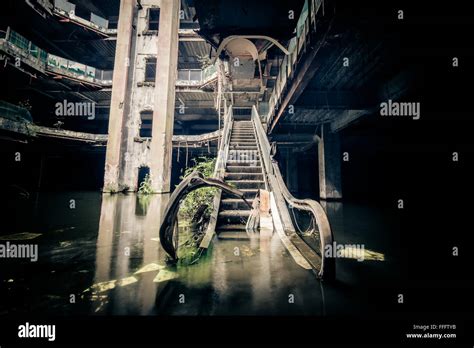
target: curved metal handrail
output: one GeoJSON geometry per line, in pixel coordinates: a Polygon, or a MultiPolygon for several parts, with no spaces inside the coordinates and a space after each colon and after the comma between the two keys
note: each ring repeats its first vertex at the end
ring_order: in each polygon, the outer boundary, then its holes
{"type": "Polygon", "coordinates": [[[326,246],[332,246],[333,242],[333,238],[332,233],[327,215],[320,203],[311,199],[300,199],[296,198],[290,193],[285,184],[278,166],[278,163],[273,162],[274,175],[284,198],[287,203],[298,209],[310,212],[313,216],[317,225],[320,237],[321,267],[318,276],[326,278],[324,279],[334,278],[335,268],[335,262],[334,258],[325,256],[326,246]]]}
{"type": "MultiPolygon", "coordinates": [[[[272,158],[271,147],[263,127],[259,116],[255,106],[252,107],[252,120],[255,126],[258,141],[262,155],[265,172],[268,177],[271,188],[274,193],[283,197],[287,204],[297,208],[311,213],[315,220],[318,231],[320,235],[320,256],[312,249],[306,246],[302,248],[303,244],[299,243],[298,247],[305,250],[300,250],[314,268],[317,268],[318,276],[325,279],[333,279],[335,276],[335,259],[325,255],[326,246],[331,246],[333,242],[333,238],[328,218],[326,213],[320,203],[311,199],[297,199],[290,193],[285,184],[278,166],[278,163],[272,158]],[[316,260],[320,259],[319,266],[316,260]]],[[[285,204],[278,209],[287,209],[285,204]]]]}
{"type": "Polygon", "coordinates": [[[180,202],[191,192],[202,187],[216,187],[243,200],[248,206],[252,206],[244,197],[244,193],[219,179],[213,178],[204,178],[201,173],[194,171],[179,184],[173,192],[165,209],[162,222],[159,231],[160,242],[163,248],[173,261],[178,260],[177,251],[177,245],[178,231],[177,216],[179,209],[180,202]]]}

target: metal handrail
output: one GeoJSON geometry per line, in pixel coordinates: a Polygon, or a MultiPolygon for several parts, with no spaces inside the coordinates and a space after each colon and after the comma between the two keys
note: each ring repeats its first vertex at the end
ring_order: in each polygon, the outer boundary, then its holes
{"type": "MultiPolygon", "coordinates": [[[[333,238],[328,218],[326,213],[320,203],[311,199],[297,199],[290,193],[285,184],[278,166],[278,163],[272,159],[271,152],[271,147],[263,127],[259,116],[255,106],[252,107],[252,120],[256,129],[257,139],[260,148],[265,170],[271,189],[276,197],[278,209],[281,210],[284,216],[289,217],[288,209],[285,204],[278,204],[280,196],[290,205],[298,209],[309,212],[314,218],[320,238],[320,253],[318,254],[302,242],[300,237],[295,245],[302,253],[302,254],[317,272],[320,278],[329,279],[334,279],[335,275],[335,258],[325,256],[326,247],[333,245],[333,238]]],[[[294,238],[296,235],[293,226],[288,226],[292,220],[284,217],[283,222],[287,224],[287,228],[294,238]]]]}
{"type": "MultiPolygon", "coordinates": [[[[230,106],[224,118],[224,126],[222,132],[222,137],[219,146],[218,154],[214,171],[213,178],[223,180],[225,175],[225,169],[228,155],[230,139],[230,135],[232,131],[233,121],[233,113],[232,106],[230,106]]],[[[208,248],[215,232],[222,193],[219,189],[214,197],[213,204],[213,208],[206,231],[205,235],[200,244],[200,248],[204,249],[208,248]]]]}
{"type": "Polygon", "coordinates": [[[232,105],[228,110],[228,111],[224,118],[224,126],[222,132],[222,137],[220,142],[219,147],[216,165],[213,177],[216,178],[223,178],[226,164],[226,161],[229,149],[229,138],[232,130],[233,120],[233,116],[232,105]]]}
{"type": "Polygon", "coordinates": [[[255,105],[252,108],[251,117],[253,121],[258,140],[260,138],[259,144],[264,165],[266,173],[271,175],[273,172],[273,168],[271,164],[271,160],[270,156],[271,152],[271,147],[269,143],[264,129],[260,120],[260,117],[256,108],[255,105]]]}
{"type": "Polygon", "coordinates": [[[325,251],[327,246],[332,247],[333,239],[331,228],[327,215],[320,203],[315,200],[309,199],[297,199],[288,190],[284,182],[277,163],[274,161],[273,166],[275,173],[275,177],[281,192],[286,202],[295,208],[306,211],[312,214],[315,220],[318,229],[320,242],[321,268],[318,275],[322,278],[329,279],[333,279],[335,275],[335,259],[332,257],[325,257],[325,251]]]}
{"type": "Polygon", "coordinates": [[[208,84],[217,78],[217,70],[216,64],[207,67],[203,69],[179,69],[178,72],[177,84],[186,87],[186,86],[191,87],[202,87],[208,84]],[[190,74],[191,71],[196,71],[200,73],[200,79],[191,79],[190,74]],[[184,72],[188,74],[188,78],[182,79],[179,75],[184,72]]]}
{"type": "Polygon", "coordinates": [[[112,85],[112,70],[105,70],[99,69],[74,61],[70,60],[51,54],[37,46],[31,41],[14,31],[9,26],[4,38],[0,37],[1,40],[5,40],[8,44],[5,49],[12,48],[16,54],[20,53],[24,58],[35,63],[35,68],[44,73],[48,73],[59,74],[74,79],[78,79],[82,81],[97,84],[103,86],[107,86],[112,85]],[[105,78],[107,74],[110,78],[105,78]]]}

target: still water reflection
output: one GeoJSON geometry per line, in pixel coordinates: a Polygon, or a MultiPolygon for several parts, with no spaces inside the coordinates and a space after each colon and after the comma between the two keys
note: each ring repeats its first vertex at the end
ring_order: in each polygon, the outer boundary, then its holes
{"type": "Polygon", "coordinates": [[[1,235],[29,232],[39,234],[29,242],[39,245],[39,259],[35,263],[19,260],[1,260],[0,287],[0,315],[9,316],[26,312],[39,314],[68,315],[82,314],[91,315],[138,315],[306,315],[343,314],[373,310],[365,292],[371,282],[380,282],[394,274],[393,265],[390,261],[390,238],[380,238],[379,233],[384,230],[390,217],[384,218],[384,214],[366,207],[345,205],[343,210],[341,203],[330,203],[326,206],[336,239],[342,243],[363,243],[389,256],[385,262],[366,261],[360,262],[348,259],[338,260],[338,281],[334,284],[321,284],[312,273],[297,265],[275,234],[266,238],[254,238],[247,240],[215,240],[211,249],[194,265],[172,267],[167,264],[164,251],[160,247],[158,232],[160,218],[169,197],[165,195],[154,195],[144,199],[134,195],[103,195],[92,192],[43,193],[33,201],[15,201],[12,207],[10,219],[15,220],[1,235]],[[71,199],[75,200],[75,207],[71,209],[71,199]]]}

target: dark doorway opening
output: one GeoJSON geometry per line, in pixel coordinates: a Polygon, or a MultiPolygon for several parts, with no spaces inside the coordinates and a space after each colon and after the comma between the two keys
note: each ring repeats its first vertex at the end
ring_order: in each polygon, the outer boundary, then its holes
{"type": "Polygon", "coordinates": [[[149,167],[140,167],[138,170],[138,177],[137,188],[140,189],[140,187],[145,180],[148,175],[149,177],[150,171],[149,167]]]}

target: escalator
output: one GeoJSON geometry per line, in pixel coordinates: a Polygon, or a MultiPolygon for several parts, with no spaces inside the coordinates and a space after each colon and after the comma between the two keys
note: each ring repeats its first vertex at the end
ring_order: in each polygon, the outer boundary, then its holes
{"type": "MultiPolygon", "coordinates": [[[[244,115],[234,116],[231,107],[225,119],[223,133],[214,177],[220,179],[241,191],[250,204],[257,198],[260,189],[265,189],[270,192],[273,222],[278,221],[284,233],[283,238],[291,243],[291,248],[296,248],[318,277],[331,280],[335,277],[335,259],[325,255],[326,246],[332,246],[333,238],[327,215],[319,202],[309,199],[298,199],[292,196],[286,186],[279,169],[278,164],[272,157],[273,152],[257,110],[254,106],[250,115],[244,115]],[[311,215],[314,228],[313,232],[319,242],[318,246],[311,246],[306,243],[298,232],[289,212],[289,208],[303,211],[311,215]]],[[[208,228],[216,232],[218,239],[243,239],[250,238],[250,233],[246,231],[246,224],[251,212],[251,207],[241,199],[233,198],[224,192],[215,196],[214,207],[214,216],[208,228]]]]}
{"type": "MultiPolygon", "coordinates": [[[[253,124],[249,115],[242,115],[237,119],[234,117],[230,138],[224,177],[225,182],[243,192],[245,197],[250,204],[253,204],[255,199],[258,195],[258,191],[265,188],[265,182],[254,129],[253,124]]],[[[242,200],[224,193],[220,203],[216,231],[217,236],[221,239],[247,239],[246,226],[247,220],[251,213],[251,207],[242,200]]]]}

